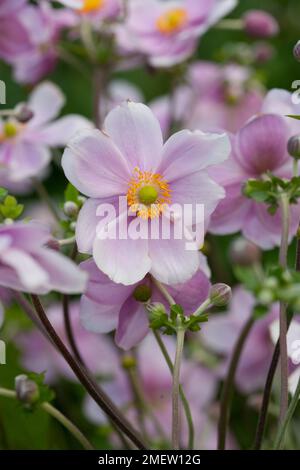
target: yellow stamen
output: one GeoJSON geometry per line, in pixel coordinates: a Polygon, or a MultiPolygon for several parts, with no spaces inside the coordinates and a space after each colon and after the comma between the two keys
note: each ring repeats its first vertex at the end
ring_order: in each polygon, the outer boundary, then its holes
{"type": "Polygon", "coordinates": [[[103,7],[104,3],[105,0],[85,0],[83,1],[83,5],[80,9],[80,12],[83,13],[87,13],[92,12],[99,9],[103,7]]]}
{"type": "Polygon", "coordinates": [[[183,8],[175,8],[165,12],[157,19],[156,24],[157,28],[161,33],[166,34],[171,34],[180,31],[187,22],[188,18],[187,11],[183,8]]]}
{"type": "Polygon", "coordinates": [[[162,175],[148,171],[142,171],[138,168],[135,168],[134,175],[130,181],[127,193],[127,202],[131,212],[136,214],[143,219],[155,218],[160,216],[171,202],[170,195],[171,191],[166,180],[163,179],[162,175]],[[145,200],[145,193],[147,197],[145,200]]]}

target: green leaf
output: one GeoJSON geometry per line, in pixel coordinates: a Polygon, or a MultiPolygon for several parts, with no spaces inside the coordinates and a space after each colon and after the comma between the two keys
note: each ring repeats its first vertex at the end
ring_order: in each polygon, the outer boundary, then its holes
{"type": "Polygon", "coordinates": [[[64,194],[65,198],[65,202],[70,201],[77,203],[79,194],[78,190],[70,183],[67,186],[67,187],[64,194]]]}
{"type": "Polygon", "coordinates": [[[5,188],[1,187],[0,188],[0,201],[1,201],[8,195],[8,191],[5,188]]]}
{"type": "Polygon", "coordinates": [[[178,316],[182,318],[184,315],[184,311],[181,305],[177,304],[175,304],[171,306],[170,311],[170,316],[172,320],[172,321],[176,321],[176,320],[178,316]]]}
{"type": "Polygon", "coordinates": [[[286,115],[286,117],[289,117],[293,119],[300,120],[300,115],[286,115]]]}

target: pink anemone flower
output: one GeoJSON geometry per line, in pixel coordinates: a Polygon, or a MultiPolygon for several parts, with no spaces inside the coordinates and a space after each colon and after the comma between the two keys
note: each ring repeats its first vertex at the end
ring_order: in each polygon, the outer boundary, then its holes
{"type": "Polygon", "coordinates": [[[104,123],[104,131],[90,130],[80,133],[70,142],[63,155],[62,164],[66,176],[73,185],[90,198],[81,210],[77,224],[76,234],[79,251],[92,254],[97,265],[113,282],[129,285],[141,281],[149,271],[158,280],[167,284],[179,284],[191,278],[200,267],[200,260],[197,241],[192,233],[192,226],[199,221],[196,215],[197,204],[204,206],[204,219],[210,216],[224,195],[223,189],[208,177],[206,167],[224,161],[230,153],[230,143],[226,134],[205,134],[199,131],[192,132],[184,130],[175,134],[164,144],[159,123],[148,107],[142,104],[127,102],[115,108],[108,115],[104,123]],[[181,217],[179,208],[183,208],[186,203],[191,209],[186,217],[181,217]],[[99,209],[106,211],[108,207],[109,217],[101,215],[99,209]],[[170,217],[170,203],[177,208],[170,217]],[[162,231],[166,225],[170,229],[167,237],[162,231]],[[187,249],[187,239],[192,243],[192,249],[187,249]],[[176,236],[177,229],[181,230],[181,236],[176,236]],[[125,202],[120,208],[120,198],[125,202]],[[152,228],[155,232],[152,237],[152,228]]]}
{"type": "Polygon", "coordinates": [[[48,229],[37,224],[18,222],[10,225],[0,225],[0,286],[20,291],[39,294],[45,294],[53,290],[65,293],[82,293],[85,289],[87,277],[85,273],[66,257],[54,250],[48,247],[47,243],[52,239],[48,229]]]}
{"type": "Polygon", "coordinates": [[[81,129],[92,127],[91,123],[86,119],[78,115],[70,115],[54,120],[59,113],[65,102],[64,96],[57,86],[49,82],[44,82],[34,89],[25,105],[27,110],[33,117],[24,123],[19,122],[15,117],[9,117],[5,120],[0,120],[0,181],[6,188],[14,190],[14,185],[21,183],[28,183],[30,178],[38,176],[45,170],[51,159],[51,148],[65,146],[72,135],[81,129]]]}

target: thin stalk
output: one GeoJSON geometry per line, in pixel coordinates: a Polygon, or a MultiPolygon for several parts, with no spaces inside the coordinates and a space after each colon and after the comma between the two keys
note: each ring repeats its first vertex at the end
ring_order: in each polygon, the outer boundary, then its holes
{"type": "Polygon", "coordinates": [[[185,333],[185,329],[180,326],[177,329],[177,333],[176,350],[174,366],[173,375],[172,398],[172,447],[174,451],[180,449],[180,418],[179,397],[180,379],[180,375],[181,365],[184,345],[185,333]]]}
{"type": "Polygon", "coordinates": [[[242,20],[238,19],[224,19],[215,25],[215,28],[225,30],[233,30],[238,31],[242,30],[244,25],[242,20]]]}
{"type": "Polygon", "coordinates": [[[35,189],[41,200],[46,204],[56,221],[59,223],[61,219],[59,214],[48,193],[45,187],[41,181],[36,178],[32,178],[32,181],[35,189]]]}
{"type": "MultiPolygon", "coordinates": [[[[73,423],[64,415],[57,409],[49,403],[44,402],[40,405],[43,410],[53,417],[65,427],[82,446],[85,450],[94,450],[94,448],[91,444],[77,427],[74,423],[73,423]]],[[[16,391],[3,388],[0,388],[0,396],[17,399],[16,391]]]]}
{"type": "Polygon", "coordinates": [[[169,304],[171,306],[176,304],[175,300],[173,298],[165,287],[157,280],[153,277],[152,276],[152,280],[153,282],[161,293],[165,298],[169,304]]]}
{"type": "Polygon", "coordinates": [[[280,450],[283,448],[284,444],[284,440],[287,429],[299,402],[300,388],[300,379],[299,379],[295,393],[290,404],[287,412],[281,426],[280,427],[277,434],[274,447],[275,450],[280,450]]]}
{"type": "Polygon", "coordinates": [[[145,416],[146,406],[141,388],[138,380],[136,368],[128,368],[127,373],[129,382],[135,402],[136,408],[137,417],[140,424],[140,429],[145,441],[149,442],[149,437],[147,431],[145,420],[145,416]]]}
{"type": "Polygon", "coordinates": [[[70,317],[69,306],[69,296],[67,295],[63,295],[62,299],[63,313],[64,323],[66,335],[72,352],[77,361],[85,367],[84,360],[83,360],[76,342],[74,335],[70,317]]]}
{"type": "MultiPolygon", "coordinates": [[[[269,404],[271,395],[272,386],[278,363],[280,355],[280,345],[278,340],[275,347],[265,384],[263,395],[262,405],[260,411],[257,427],[253,448],[256,450],[260,450],[261,448],[265,430],[267,418],[269,404]]],[[[300,270],[300,238],[297,239],[296,253],[295,270],[299,272],[300,270]]],[[[292,320],[293,314],[292,314],[288,321],[288,329],[290,324],[292,320]]]]}
{"type": "Polygon", "coordinates": [[[235,379],[236,373],[241,355],[246,341],[254,323],[254,318],[252,315],[245,324],[236,343],[234,347],[225,381],[224,382],[222,392],[220,407],[220,414],[218,426],[218,450],[226,450],[226,442],[227,428],[229,420],[230,413],[235,379]]]}
{"type": "MultiPolygon", "coordinates": [[[[280,348],[280,368],[281,372],[280,411],[279,422],[282,423],[286,414],[288,407],[288,365],[287,342],[287,320],[286,311],[287,307],[286,303],[282,302],[280,304],[280,334],[279,338],[280,348]]],[[[286,194],[282,194],[280,201],[282,217],[282,227],[281,242],[279,256],[279,263],[283,268],[287,268],[287,259],[288,245],[290,221],[289,199],[286,194]]]]}
{"type": "MultiPolygon", "coordinates": [[[[62,355],[81,383],[90,395],[96,402],[99,406],[111,419],[129,438],[138,448],[144,450],[146,447],[139,435],[123,415],[106,394],[89,374],[82,365],[75,360],[63,343],[52,326],[46,315],[38,297],[39,296],[33,295],[31,297],[39,320],[36,324],[47,339],[51,341],[62,355]],[[40,323],[43,326],[40,328],[40,323]]],[[[22,305],[25,311],[30,316],[34,315],[33,309],[29,309],[27,303],[24,301],[22,305]]]]}
{"type": "Polygon", "coordinates": [[[299,160],[295,159],[293,161],[293,175],[294,177],[298,177],[299,175],[298,161],[299,160]]]}
{"type": "MultiPolygon", "coordinates": [[[[185,395],[183,388],[180,383],[179,392],[181,400],[184,410],[187,422],[188,428],[188,449],[193,451],[194,445],[194,427],[192,415],[190,408],[189,403],[185,395]]],[[[170,371],[173,376],[173,366],[172,361],[158,331],[154,330],[153,329],[153,333],[160,349],[164,357],[170,371]]]]}

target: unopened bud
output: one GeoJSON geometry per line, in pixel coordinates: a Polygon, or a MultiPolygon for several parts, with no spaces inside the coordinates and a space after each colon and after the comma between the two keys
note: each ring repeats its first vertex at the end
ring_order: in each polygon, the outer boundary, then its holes
{"type": "Polygon", "coordinates": [[[295,159],[300,159],[300,135],[294,135],[296,136],[292,136],[288,141],[288,153],[295,159]]]}
{"type": "Polygon", "coordinates": [[[260,65],[267,63],[269,61],[273,58],[274,54],[274,49],[269,43],[265,42],[260,42],[255,45],[253,50],[254,54],[254,60],[260,65]]]}
{"type": "Polygon", "coordinates": [[[230,253],[230,258],[233,264],[244,266],[250,266],[260,261],[261,257],[261,250],[253,243],[241,237],[240,237],[232,242],[229,253],[230,253]]]}
{"type": "Polygon", "coordinates": [[[222,283],[217,283],[219,284],[216,284],[211,287],[209,296],[211,303],[215,306],[226,306],[231,300],[232,296],[232,292],[230,286],[227,285],[222,283]]]}
{"type": "Polygon", "coordinates": [[[34,115],[33,111],[26,105],[24,104],[22,104],[18,106],[15,111],[15,118],[21,123],[26,123],[32,119],[34,115]]]}
{"type": "Polygon", "coordinates": [[[29,379],[26,375],[22,374],[15,378],[15,388],[17,397],[19,401],[28,406],[32,405],[38,401],[39,397],[39,390],[37,384],[33,381],[29,379]]]}
{"type": "Polygon", "coordinates": [[[134,299],[140,302],[146,302],[150,299],[152,295],[152,292],[151,287],[145,284],[140,284],[134,289],[133,294],[134,299]]]}
{"type": "Polygon", "coordinates": [[[135,368],[137,364],[136,363],[136,359],[131,355],[124,355],[122,358],[122,366],[123,368],[128,370],[129,369],[135,368]]]}
{"type": "Polygon", "coordinates": [[[247,34],[252,37],[259,38],[266,38],[274,36],[278,33],[279,29],[278,23],[274,17],[270,14],[262,10],[249,10],[243,17],[244,25],[244,29],[247,34]]]}
{"type": "Polygon", "coordinates": [[[56,251],[60,251],[60,245],[58,240],[54,239],[49,239],[46,245],[46,246],[51,249],[56,251]]]}
{"type": "Polygon", "coordinates": [[[79,211],[78,205],[75,202],[71,201],[66,201],[63,208],[64,212],[67,216],[72,218],[77,216],[79,211]]]}
{"type": "Polygon", "coordinates": [[[293,52],[295,59],[300,62],[300,40],[299,40],[294,47],[293,52]]]}

